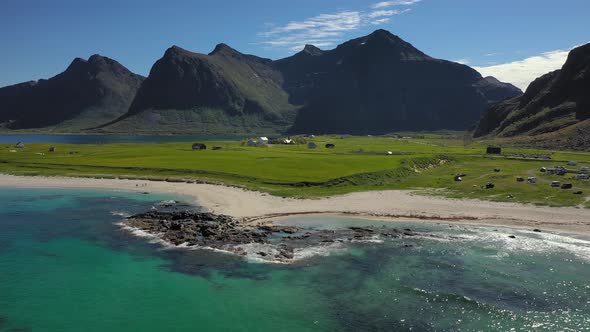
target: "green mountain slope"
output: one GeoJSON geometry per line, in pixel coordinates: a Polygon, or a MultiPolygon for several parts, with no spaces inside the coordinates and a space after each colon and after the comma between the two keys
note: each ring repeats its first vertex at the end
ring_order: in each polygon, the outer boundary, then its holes
{"type": "Polygon", "coordinates": [[[491,135],[503,137],[526,136],[540,136],[530,140],[540,143],[544,141],[556,141],[555,136],[562,136],[565,145],[570,146],[582,147],[590,141],[588,120],[590,116],[590,44],[586,44],[571,51],[562,69],[543,75],[530,84],[524,95],[504,101],[493,106],[484,114],[475,132],[476,137],[491,135]]]}
{"type": "Polygon", "coordinates": [[[176,133],[190,132],[213,133],[281,132],[285,130],[292,124],[297,108],[289,103],[288,95],[282,88],[282,76],[271,60],[242,54],[224,44],[220,44],[208,55],[193,53],[175,46],[167,50],[162,58],[156,62],[133,102],[128,113],[116,121],[100,128],[101,131],[142,131],[176,133]]]}

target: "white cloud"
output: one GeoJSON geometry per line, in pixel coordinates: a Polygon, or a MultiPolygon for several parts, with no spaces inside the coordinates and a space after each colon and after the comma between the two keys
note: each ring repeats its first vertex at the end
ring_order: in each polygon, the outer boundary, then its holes
{"type": "Polygon", "coordinates": [[[461,59],[453,60],[453,62],[454,62],[466,65],[470,63],[471,61],[471,60],[467,58],[463,58],[461,59]]]}
{"type": "MultiPolygon", "coordinates": [[[[411,10],[410,8],[400,9],[396,9],[363,11],[359,10],[355,11],[351,10],[319,15],[299,21],[292,21],[282,26],[272,26],[266,31],[258,34],[264,39],[261,43],[271,47],[284,48],[293,51],[298,51],[302,49],[305,44],[313,44],[318,47],[329,47],[341,42],[346,32],[354,31],[369,25],[380,25],[389,22],[392,16],[396,15],[400,15],[411,10]]],[[[388,1],[375,4],[370,8],[382,8],[401,5],[408,6],[421,0],[405,0],[403,1],[388,1]]]]}
{"type": "Polygon", "coordinates": [[[570,50],[554,50],[539,55],[508,63],[477,67],[472,67],[485,76],[493,76],[502,81],[511,83],[524,91],[533,80],[547,73],[561,68],[565,62],[570,50]]]}
{"type": "Polygon", "coordinates": [[[422,0],[396,0],[392,1],[384,1],[376,3],[370,7],[376,9],[380,8],[384,8],[396,6],[406,6],[413,5],[421,1],[422,0]]]}
{"type": "Polygon", "coordinates": [[[381,18],[383,19],[379,19],[372,21],[371,22],[372,25],[378,25],[386,23],[390,21],[392,19],[390,18],[381,18]]]}
{"type": "Polygon", "coordinates": [[[379,10],[371,12],[366,15],[366,17],[370,18],[389,17],[394,15],[398,15],[411,11],[411,9],[405,9],[403,10],[379,10]]]}
{"type": "Polygon", "coordinates": [[[360,12],[356,11],[345,11],[331,14],[323,14],[300,21],[293,21],[283,26],[275,27],[268,31],[261,33],[260,36],[267,39],[261,43],[271,46],[287,48],[291,50],[299,50],[306,44],[314,44],[319,47],[331,46],[338,41],[344,32],[355,30],[361,27],[362,21],[362,16],[360,12]]]}

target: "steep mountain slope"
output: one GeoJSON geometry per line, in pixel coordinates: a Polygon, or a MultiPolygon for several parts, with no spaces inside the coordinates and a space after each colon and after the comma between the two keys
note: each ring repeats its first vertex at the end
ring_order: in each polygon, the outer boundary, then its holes
{"type": "Polygon", "coordinates": [[[478,72],[467,66],[430,57],[396,36],[384,30],[378,30],[367,36],[349,41],[330,51],[322,51],[310,45],[301,52],[291,57],[276,62],[284,77],[284,89],[289,92],[291,103],[303,105],[290,132],[351,133],[357,134],[372,133],[382,133],[399,130],[465,129],[476,123],[482,113],[491,103],[521,94],[520,90],[510,85],[503,84],[492,78],[483,78],[478,72]]]}
{"type": "Polygon", "coordinates": [[[0,89],[0,122],[9,128],[18,129],[49,127],[54,130],[78,131],[82,129],[99,125],[113,120],[125,113],[129,107],[144,77],[132,73],[116,61],[99,55],[93,55],[87,60],[76,58],[64,72],[50,79],[28,82],[6,87],[0,89]]]}
{"type": "Polygon", "coordinates": [[[231,133],[262,132],[274,132],[286,130],[292,123],[297,108],[289,103],[287,94],[282,88],[282,75],[275,67],[272,60],[265,59],[250,55],[244,55],[224,44],[219,44],[210,55],[193,53],[176,46],[169,48],[161,59],[154,64],[148,77],[137,94],[128,112],[117,121],[101,128],[105,131],[125,131],[131,129],[138,131],[144,130],[170,132],[231,133]]]}
{"type": "Polygon", "coordinates": [[[556,132],[561,132],[565,135],[576,135],[567,141],[576,142],[590,142],[590,136],[586,139],[580,136],[588,135],[588,118],[590,118],[590,44],[586,44],[571,51],[562,69],[546,74],[533,81],[522,96],[504,101],[493,106],[484,114],[475,132],[475,136],[495,135],[509,137],[520,135],[536,136],[556,132]]]}
{"type": "Polygon", "coordinates": [[[198,54],[173,46],[155,63],[146,79],[130,72],[114,60],[95,55],[88,60],[75,59],[66,71],[48,80],[24,83],[0,89],[0,126],[18,129],[33,128],[74,132],[89,129],[93,132],[116,133],[194,133],[207,134],[304,132],[325,133],[375,134],[404,130],[466,129],[477,121],[485,109],[492,103],[521,94],[519,89],[490,77],[485,78],[468,66],[432,58],[396,36],[384,30],[378,30],[370,35],[344,43],[333,50],[323,51],[311,45],[291,57],[275,61],[241,53],[222,43],[209,54],[198,54]]]}

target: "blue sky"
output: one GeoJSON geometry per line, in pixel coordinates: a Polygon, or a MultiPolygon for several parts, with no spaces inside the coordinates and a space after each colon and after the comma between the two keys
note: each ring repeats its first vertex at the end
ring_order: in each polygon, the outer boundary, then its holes
{"type": "Polygon", "coordinates": [[[0,86],[52,76],[64,70],[74,57],[86,58],[95,53],[114,58],[136,73],[147,75],[152,64],[173,44],[196,52],[209,53],[218,42],[224,42],[242,52],[277,59],[291,54],[306,43],[314,43],[327,50],[346,40],[367,34],[380,27],[396,34],[431,56],[465,63],[476,68],[485,75],[493,74],[499,78],[524,87],[535,77],[561,66],[570,48],[590,41],[590,0],[555,1],[541,0],[395,0],[391,1],[349,0],[248,0],[185,1],[119,0],[88,1],[72,0],[1,0],[0,5],[0,86]]]}

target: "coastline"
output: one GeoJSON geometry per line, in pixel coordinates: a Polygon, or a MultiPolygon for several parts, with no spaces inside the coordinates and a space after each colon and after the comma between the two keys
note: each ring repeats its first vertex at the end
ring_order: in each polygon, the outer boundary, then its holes
{"type": "Polygon", "coordinates": [[[16,176],[0,174],[0,187],[19,188],[62,188],[119,190],[135,192],[174,194],[192,198],[194,203],[212,213],[230,215],[246,223],[267,223],[277,219],[297,215],[342,215],[383,220],[400,221],[418,221],[476,226],[490,226],[559,232],[573,234],[590,235],[590,209],[567,207],[543,207],[526,204],[493,202],[470,199],[454,199],[419,195],[407,190],[394,190],[359,192],[315,199],[301,199],[276,197],[269,194],[220,185],[136,180],[59,177],[16,176]]]}

